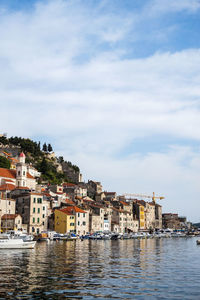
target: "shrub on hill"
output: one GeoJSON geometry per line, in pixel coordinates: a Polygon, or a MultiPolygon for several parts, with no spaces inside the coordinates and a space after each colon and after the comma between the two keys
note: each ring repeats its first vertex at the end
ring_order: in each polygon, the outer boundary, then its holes
{"type": "Polygon", "coordinates": [[[0,168],[3,168],[10,169],[11,162],[10,164],[10,162],[6,157],[0,156],[0,168]]]}

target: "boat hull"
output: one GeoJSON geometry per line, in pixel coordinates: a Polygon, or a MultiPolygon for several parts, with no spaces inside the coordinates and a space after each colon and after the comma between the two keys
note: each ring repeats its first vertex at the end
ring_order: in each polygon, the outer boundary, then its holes
{"type": "Polygon", "coordinates": [[[0,243],[0,249],[33,249],[35,247],[36,241],[27,242],[21,241],[23,242],[13,242],[9,240],[10,241],[4,241],[6,242],[2,241],[0,243]]]}

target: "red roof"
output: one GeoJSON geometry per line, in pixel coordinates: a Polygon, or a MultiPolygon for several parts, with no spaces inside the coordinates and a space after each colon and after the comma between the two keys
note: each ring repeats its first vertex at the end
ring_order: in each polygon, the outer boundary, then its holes
{"type": "Polygon", "coordinates": [[[43,194],[48,197],[52,197],[50,194],[42,191],[42,195],[43,194]]]}
{"type": "Polygon", "coordinates": [[[22,151],[19,156],[20,157],[25,157],[25,155],[22,151]]]}
{"type": "Polygon", "coordinates": [[[68,207],[60,209],[55,209],[59,211],[60,211],[69,216],[71,216],[73,214],[69,212],[65,209],[68,207]]]}
{"type": "MultiPolygon", "coordinates": [[[[3,168],[0,168],[0,177],[11,178],[16,179],[16,170],[3,168]]],[[[27,172],[27,178],[32,179],[34,179],[34,177],[27,172]]]]}
{"type": "Polygon", "coordinates": [[[62,209],[60,209],[60,211],[69,213],[70,214],[75,213],[73,212],[80,213],[85,213],[85,211],[76,206],[68,206],[70,207],[66,207],[62,209]]]}
{"type": "Polygon", "coordinates": [[[8,220],[11,219],[9,220],[14,219],[18,216],[20,215],[18,214],[4,214],[1,219],[4,220],[8,220]]]}
{"type": "Polygon", "coordinates": [[[3,191],[9,190],[10,191],[15,189],[15,186],[11,184],[4,184],[0,186],[0,190],[3,191]]]}
{"type": "Polygon", "coordinates": [[[8,169],[4,168],[0,168],[0,177],[3,177],[16,179],[16,170],[8,169]]]}
{"type": "Polygon", "coordinates": [[[5,182],[10,182],[14,184],[15,184],[12,180],[8,179],[4,179],[5,182]]]}
{"type": "Polygon", "coordinates": [[[104,194],[107,195],[116,195],[116,192],[105,192],[104,190],[104,194]]]}
{"type": "Polygon", "coordinates": [[[121,204],[125,206],[129,206],[130,204],[126,202],[122,201],[120,201],[121,204]]]}
{"type": "Polygon", "coordinates": [[[76,185],[77,184],[69,183],[63,183],[63,187],[75,187],[76,185]]]}
{"type": "Polygon", "coordinates": [[[66,198],[66,203],[72,205],[76,204],[71,200],[66,198]]]}

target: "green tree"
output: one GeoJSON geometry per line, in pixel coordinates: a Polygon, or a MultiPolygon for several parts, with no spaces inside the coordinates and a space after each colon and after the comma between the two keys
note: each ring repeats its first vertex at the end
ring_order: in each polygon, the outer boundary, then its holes
{"type": "Polygon", "coordinates": [[[50,145],[52,144],[48,144],[48,152],[52,152],[53,150],[52,146],[50,145]]]}
{"type": "Polygon", "coordinates": [[[6,158],[2,156],[0,156],[0,167],[3,168],[10,169],[10,165],[11,165],[10,161],[6,158]]]}
{"type": "Polygon", "coordinates": [[[43,145],[43,151],[46,152],[47,152],[47,144],[45,142],[43,145]]]}

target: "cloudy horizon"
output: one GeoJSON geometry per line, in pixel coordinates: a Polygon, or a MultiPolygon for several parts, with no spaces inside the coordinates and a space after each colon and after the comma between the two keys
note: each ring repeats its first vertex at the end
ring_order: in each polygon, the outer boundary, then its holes
{"type": "Polygon", "coordinates": [[[85,180],[91,179],[101,181],[105,190],[114,191],[120,194],[127,193],[139,193],[163,195],[165,199],[159,202],[163,207],[163,212],[172,212],[187,216],[190,221],[196,222],[200,221],[199,213],[200,209],[199,197],[200,191],[200,89],[199,85],[200,69],[200,42],[198,37],[200,5],[199,0],[170,0],[118,1],[111,0],[95,1],[62,0],[50,1],[20,1],[2,0],[0,4],[0,81],[0,94],[1,112],[0,133],[6,132],[9,136],[20,136],[42,142],[50,142],[57,156],[61,155],[79,166],[85,180]]]}

